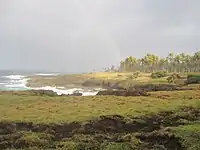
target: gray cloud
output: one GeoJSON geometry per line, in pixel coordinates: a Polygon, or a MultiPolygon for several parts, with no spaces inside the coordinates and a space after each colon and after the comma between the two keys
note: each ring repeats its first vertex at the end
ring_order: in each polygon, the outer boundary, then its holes
{"type": "Polygon", "coordinates": [[[89,71],[95,68],[99,69],[113,64],[117,64],[124,57],[130,55],[140,57],[148,53],[155,53],[162,56],[167,55],[168,51],[193,53],[199,47],[200,31],[199,32],[200,21],[199,17],[200,13],[199,7],[200,1],[196,0],[187,1],[185,0],[170,0],[166,1],[154,0],[73,0],[16,0],[0,0],[0,48],[1,54],[0,65],[0,69],[20,69],[39,70],[62,71],[68,72],[89,71]]]}

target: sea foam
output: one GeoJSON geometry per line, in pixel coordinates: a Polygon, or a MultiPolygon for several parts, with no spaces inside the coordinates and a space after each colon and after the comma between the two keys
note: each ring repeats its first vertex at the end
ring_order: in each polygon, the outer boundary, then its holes
{"type": "Polygon", "coordinates": [[[59,89],[58,87],[44,86],[46,87],[32,88],[34,90],[49,90],[54,92],[58,94],[56,95],[70,95],[76,92],[81,93],[82,93],[82,96],[94,96],[99,92],[97,91],[84,91],[84,89],[80,88],[65,89],[59,89]]]}
{"type": "Polygon", "coordinates": [[[25,78],[25,76],[21,75],[11,75],[7,76],[3,76],[6,78],[15,80],[19,80],[25,78]]]}
{"type": "Polygon", "coordinates": [[[39,73],[34,75],[43,76],[55,76],[59,74],[47,74],[43,73],[39,73]]]}
{"type": "MultiPolygon", "coordinates": [[[[27,81],[29,80],[26,76],[17,74],[19,75],[11,75],[5,76],[3,77],[8,79],[9,80],[5,83],[0,83],[2,85],[8,89],[6,90],[49,90],[54,92],[58,94],[59,95],[70,95],[76,93],[74,92],[82,93],[82,96],[94,96],[102,89],[95,89],[89,90],[81,88],[75,88],[67,89],[64,87],[56,87],[48,86],[32,88],[33,87],[27,87],[27,81]]],[[[56,74],[49,74],[41,73],[36,75],[45,76],[49,76],[58,75],[56,74]]]]}
{"type": "Polygon", "coordinates": [[[26,87],[26,84],[28,79],[25,79],[27,78],[23,75],[10,75],[6,76],[2,76],[7,79],[9,79],[5,82],[7,83],[4,83],[4,87],[8,88],[5,90],[15,90],[24,89],[28,89],[30,88],[26,87]]]}

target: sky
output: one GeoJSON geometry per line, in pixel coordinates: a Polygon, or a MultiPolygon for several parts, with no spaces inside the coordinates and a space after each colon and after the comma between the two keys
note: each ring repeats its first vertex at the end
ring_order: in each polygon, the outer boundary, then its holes
{"type": "Polygon", "coordinates": [[[176,53],[184,52],[187,53],[194,53],[200,46],[200,0],[137,0],[0,0],[0,69],[43,70],[62,72],[86,72],[94,69],[99,70],[103,68],[118,64],[123,59],[128,56],[141,57],[148,53],[154,53],[160,56],[166,56],[170,51],[176,53]]]}

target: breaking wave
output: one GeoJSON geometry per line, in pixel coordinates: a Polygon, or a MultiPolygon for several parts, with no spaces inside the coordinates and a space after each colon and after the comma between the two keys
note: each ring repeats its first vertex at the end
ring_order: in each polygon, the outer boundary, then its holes
{"type": "Polygon", "coordinates": [[[6,76],[3,76],[4,80],[5,81],[0,84],[4,86],[3,90],[4,89],[7,90],[25,90],[30,88],[26,87],[27,80],[28,80],[25,76],[21,75],[10,75],[6,76]]]}
{"type": "MultiPolygon", "coordinates": [[[[64,87],[53,87],[49,86],[33,88],[29,87],[26,86],[28,80],[27,76],[22,75],[18,74],[19,75],[13,75],[3,76],[4,80],[4,82],[0,82],[0,87],[4,90],[50,90],[58,94],[59,95],[69,95],[75,93],[75,92],[82,93],[82,96],[94,96],[102,89],[93,89],[75,88],[67,89],[64,87]]],[[[41,73],[36,75],[45,76],[49,76],[58,75],[56,74],[49,74],[41,73]]]]}
{"type": "Polygon", "coordinates": [[[34,75],[43,76],[55,76],[59,74],[49,74],[43,73],[39,73],[34,75]]]}
{"type": "Polygon", "coordinates": [[[25,78],[25,76],[21,75],[11,75],[7,76],[3,76],[3,77],[14,80],[19,80],[25,78]]]}
{"type": "Polygon", "coordinates": [[[82,96],[95,96],[98,92],[98,91],[94,89],[95,90],[85,90],[81,88],[80,88],[64,89],[64,87],[60,88],[58,87],[44,86],[46,87],[32,88],[34,90],[49,90],[54,92],[58,94],[59,95],[64,95],[62,94],[67,95],[69,95],[75,93],[75,92],[82,93],[82,96]]]}

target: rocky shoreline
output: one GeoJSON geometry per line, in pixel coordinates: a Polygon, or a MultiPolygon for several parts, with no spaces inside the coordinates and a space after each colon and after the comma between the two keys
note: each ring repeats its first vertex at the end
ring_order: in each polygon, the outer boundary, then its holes
{"type": "MultiPolygon", "coordinates": [[[[184,87],[175,85],[165,84],[147,84],[143,85],[135,85],[134,87],[127,89],[121,89],[123,88],[115,89],[110,87],[106,89],[91,90],[89,91],[94,93],[90,96],[101,96],[105,95],[110,96],[108,95],[119,96],[149,96],[150,94],[150,92],[159,91],[174,91],[179,90],[177,91],[184,90],[194,90],[194,88],[188,87],[184,87]]],[[[34,90],[20,91],[1,91],[0,93],[7,93],[15,95],[17,94],[22,95],[28,95],[45,96],[84,96],[84,92],[77,90],[74,91],[69,94],[58,94],[58,91],[49,90],[39,89],[36,90],[32,89],[34,90]]]]}
{"type": "MultiPolygon", "coordinates": [[[[162,83],[157,84],[153,83],[145,83],[135,82],[138,80],[129,79],[130,74],[111,73],[110,75],[115,75],[111,77],[113,78],[103,78],[101,74],[97,73],[98,74],[86,74],[68,75],[46,76],[31,76],[27,82],[27,86],[28,86],[34,89],[36,87],[63,87],[65,90],[61,89],[62,90],[55,88],[54,89],[50,88],[44,89],[45,88],[36,89],[40,91],[39,93],[47,93],[47,95],[54,95],[54,93],[50,94],[48,93],[55,92],[59,95],[64,96],[64,95],[71,96],[83,96],[84,91],[85,92],[92,92],[91,96],[102,95],[128,96],[144,96],[148,95],[147,92],[160,91],[164,91],[185,90],[190,90],[194,89],[184,85],[180,85],[165,83],[160,84],[162,83]],[[73,92],[66,93],[66,88],[67,89],[75,89],[73,92]],[[79,90],[75,90],[78,89],[84,89],[86,88],[91,89],[86,91],[79,90]],[[41,92],[42,90],[46,90],[48,92],[41,92]],[[99,88],[98,91],[94,89],[99,88]]],[[[107,73],[107,77],[109,77],[108,75],[107,73]]],[[[149,76],[148,79],[150,79],[149,76]]]]}

